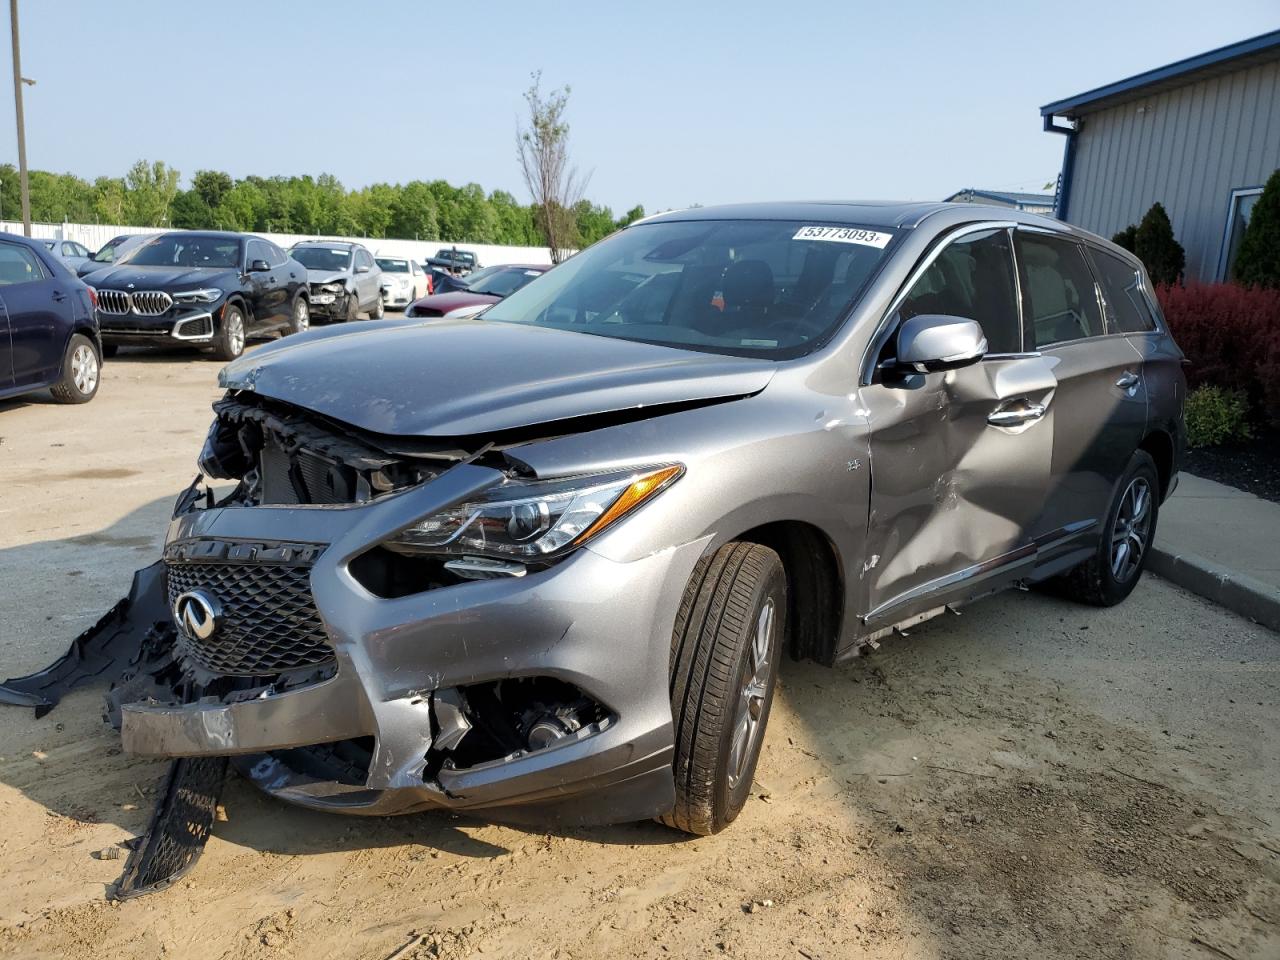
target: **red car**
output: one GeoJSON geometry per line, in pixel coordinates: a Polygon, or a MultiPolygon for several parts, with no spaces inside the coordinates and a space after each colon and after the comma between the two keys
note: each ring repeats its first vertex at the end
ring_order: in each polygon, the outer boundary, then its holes
{"type": "Polygon", "coordinates": [[[412,302],[404,311],[405,318],[421,318],[444,317],[456,319],[471,317],[492,304],[500,301],[549,269],[549,264],[510,264],[483,268],[467,276],[464,289],[425,297],[412,302]]]}

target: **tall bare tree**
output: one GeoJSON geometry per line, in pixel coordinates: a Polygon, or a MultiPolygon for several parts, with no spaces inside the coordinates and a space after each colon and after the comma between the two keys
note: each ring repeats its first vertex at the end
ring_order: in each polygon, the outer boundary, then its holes
{"type": "Polygon", "coordinates": [[[544,95],[541,89],[541,70],[531,74],[533,83],[524,95],[529,111],[527,125],[517,128],[517,149],[523,175],[537,210],[538,225],[546,237],[554,263],[559,263],[572,253],[579,242],[574,208],[583,197],[589,178],[582,176],[570,162],[568,146],[569,126],[564,117],[571,89],[567,85],[544,95]]]}

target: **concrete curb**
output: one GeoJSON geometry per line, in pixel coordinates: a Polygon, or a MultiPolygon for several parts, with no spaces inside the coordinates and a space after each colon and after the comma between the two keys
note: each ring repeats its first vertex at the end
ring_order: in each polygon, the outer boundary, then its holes
{"type": "Polygon", "coordinates": [[[1280,631],[1280,588],[1218,565],[1191,553],[1176,553],[1153,547],[1146,569],[1207,599],[1273,630],[1280,631]]]}

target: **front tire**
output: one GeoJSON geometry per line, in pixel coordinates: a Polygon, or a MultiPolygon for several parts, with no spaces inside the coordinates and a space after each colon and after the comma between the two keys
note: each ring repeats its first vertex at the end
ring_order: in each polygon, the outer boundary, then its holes
{"type": "Polygon", "coordinates": [[[358,320],[359,316],[359,310],[358,293],[352,290],[348,297],[345,319],[346,322],[352,322],[358,320]]]}
{"type": "Polygon", "coordinates": [[[370,319],[379,320],[383,318],[385,314],[385,306],[380,292],[376,298],[375,305],[370,311],[370,319]]]}
{"type": "Polygon", "coordinates": [[[213,353],[216,358],[223,361],[235,360],[243,354],[245,343],[245,323],[243,311],[237,303],[231,303],[224,307],[219,332],[213,343],[213,353]]]}
{"type": "Polygon", "coordinates": [[[294,301],[291,318],[291,333],[305,333],[310,327],[309,303],[304,296],[299,295],[294,301]]]}
{"type": "Polygon", "coordinates": [[[1124,474],[1117,485],[1095,555],[1065,575],[1061,582],[1061,592],[1072,599],[1098,606],[1113,606],[1127,598],[1141,578],[1155,535],[1158,516],[1160,483],[1155,463],[1146,451],[1138,450],[1132,456],[1124,474]]]}
{"type": "Polygon", "coordinates": [[[86,403],[96,395],[101,376],[100,356],[89,337],[76,333],[71,338],[62,362],[62,372],[59,381],[51,387],[51,395],[58,403],[73,404],[86,403]]]}
{"type": "Polygon", "coordinates": [[[678,610],[672,641],[670,689],[675,738],[674,774],[676,802],[672,811],[661,818],[668,826],[700,836],[719,832],[736,818],[748,798],[772,702],[780,654],[786,635],[787,589],[784,566],[776,552],[758,544],[734,541],[698,562],[678,610]]]}

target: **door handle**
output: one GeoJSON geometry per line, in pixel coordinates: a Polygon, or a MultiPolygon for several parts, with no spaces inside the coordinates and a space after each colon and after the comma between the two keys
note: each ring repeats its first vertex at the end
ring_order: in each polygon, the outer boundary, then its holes
{"type": "Polygon", "coordinates": [[[987,420],[990,425],[1001,427],[1013,427],[1037,421],[1045,415],[1047,408],[1046,404],[1030,402],[1024,398],[1004,403],[988,416],[987,420]]]}
{"type": "Polygon", "coordinates": [[[1123,389],[1132,397],[1136,391],[1136,388],[1140,381],[1140,377],[1136,373],[1126,370],[1115,383],[1116,387],[1123,389]]]}

